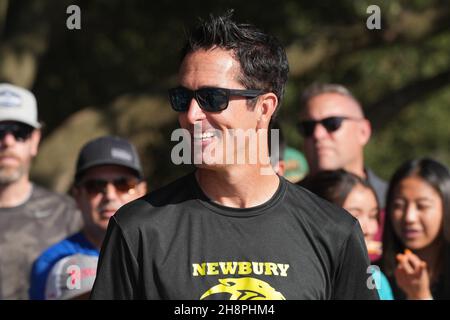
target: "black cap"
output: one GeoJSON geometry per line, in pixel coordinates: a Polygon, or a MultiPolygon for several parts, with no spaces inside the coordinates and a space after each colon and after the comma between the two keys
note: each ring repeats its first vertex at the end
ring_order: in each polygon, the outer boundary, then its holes
{"type": "Polygon", "coordinates": [[[95,139],[85,144],[81,150],[77,161],[75,179],[78,180],[81,174],[85,172],[89,168],[100,165],[119,165],[133,170],[136,174],[138,178],[143,179],[143,173],[138,154],[134,146],[126,140],[116,136],[104,136],[95,139]]]}

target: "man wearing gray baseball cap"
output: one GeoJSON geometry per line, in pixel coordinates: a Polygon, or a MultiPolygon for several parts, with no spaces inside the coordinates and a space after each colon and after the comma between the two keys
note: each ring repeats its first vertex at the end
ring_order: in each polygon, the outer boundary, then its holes
{"type": "Polygon", "coordinates": [[[26,299],[29,285],[29,275],[33,261],[44,249],[62,239],[82,226],[81,216],[73,201],[70,197],[52,192],[30,181],[29,174],[32,159],[37,155],[41,134],[40,125],[37,115],[37,105],[35,97],[29,90],[13,85],[0,82],[0,267],[0,299],[26,299]]]}

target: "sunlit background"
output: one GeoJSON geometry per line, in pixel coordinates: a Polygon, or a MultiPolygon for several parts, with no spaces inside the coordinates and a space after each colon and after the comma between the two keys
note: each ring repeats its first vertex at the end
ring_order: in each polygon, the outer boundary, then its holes
{"type": "Polygon", "coordinates": [[[87,140],[106,133],[121,135],[135,143],[142,158],[151,190],[179,176],[190,168],[172,165],[170,158],[170,134],[177,125],[176,115],[169,106],[165,90],[175,84],[180,50],[188,28],[210,13],[219,14],[230,8],[235,8],[235,20],[252,23],[279,37],[287,49],[291,71],[285,99],[279,114],[279,121],[289,146],[302,150],[302,139],[294,127],[299,107],[298,99],[303,88],[315,81],[340,83],[349,87],[364,107],[367,117],[373,122],[374,134],[366,150],[366,163],[387,180],[398,165],[409,158],[427,155],[450,165],[450,4],[449,0],[400,0],[380,1],[350,0],[332,1],[268,0],[246,1],[146,1],[103,0],[69,1],[61,0],[0,0],[0,81],[13,83],[30,89],[37,95],[40,118],[45,124],[44,138],[32,171],[33,180],[59,191],[66,191],[70,184],[78,151],[87,140]],[[73,3],[81,8],[81,30],[68,30],[66,8],[73,3]],[[367,30],[367,6],[377,4],[381,10],[381,30],[367,30]]]}

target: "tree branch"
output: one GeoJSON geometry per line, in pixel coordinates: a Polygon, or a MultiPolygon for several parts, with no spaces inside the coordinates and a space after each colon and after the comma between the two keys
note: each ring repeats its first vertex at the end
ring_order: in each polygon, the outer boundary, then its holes
{"type": "Polygon", "coordinates": [[[445,71],[427,79],[421,79],[410,84],[396,91],[389,93],[373,104],[368,106],[366,109],[367,116],[371,121],[372,125],[375,130],[383,127],[406,107],[411,103],[425,98],[430,94],[432,94],[436,91],[449,84],[450,84],[450,70],[445,71]]]}

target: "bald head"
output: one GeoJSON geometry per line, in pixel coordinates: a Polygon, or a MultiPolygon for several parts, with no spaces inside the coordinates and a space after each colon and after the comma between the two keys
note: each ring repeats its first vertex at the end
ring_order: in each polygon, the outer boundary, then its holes
{"type": "Polygon", "coordinates": [[[364,119],[364,114],[361,106],[352,96],[343,95],[339,93],[323,93],[310,98],[305,104],[301,110],[301,118],[308,118],[312,114],[321,117],[323,112],[323,116],[345,116],[355,118],[364,119]]]}
{"type": "Polygon", "coordinates": [[[325,103],[331,104],[335,104],[335,112],[345,111],[355,117],[364,118],[364,113],[362,108],[360,104],[357,100],[347,88],[341,85],[337,84],[325,84],[315,83],[305,89],[302,94],[301,100],[302,114],[307,113],[307,108],[308,104],[310,104],[312,100],[317,98],[325,103]]]}

